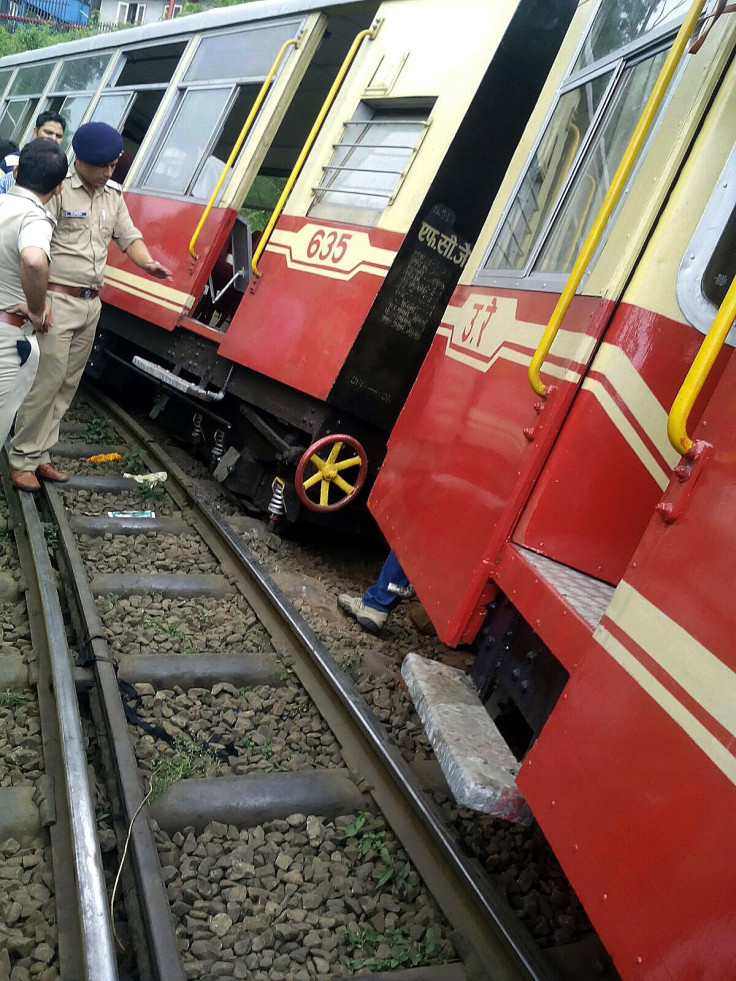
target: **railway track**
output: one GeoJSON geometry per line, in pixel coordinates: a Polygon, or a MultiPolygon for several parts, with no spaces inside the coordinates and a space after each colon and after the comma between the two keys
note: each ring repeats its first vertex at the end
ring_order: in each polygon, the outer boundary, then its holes
{"type": "Polygon", "coordinates": [[[95,395],[96,412],[110,420],[107,442],[70,441],[58,453],[80,458],[117,452],[141,473],[167,473],[165,484],[151,485],[115,473],[74,474],[67,485],[45,485],[38,498],[12,493],[5,468],[3,479],[27,594],[31,640],[36,653],[39,705],[53,811],[50,828],[58,922],[58,976],[65,979],[135,977],[172,981],[188,978],[340,978],[364,970],[402,979],[552,978],[553,969],[488,877],[462,850],[426,788],[335,660],[250,554],[227,521],[199,497],[193,482],[136,423],[105,399],[95,395]],[[102,858],[95,829],[94,790],[87,781],[86,731],[94,729],[95,767],[103,772],[119,851],[127,850],[117,895],[125,899],[125,947],[122,957],[107,907],[119,859],[102,858]],[[76,688],[89,717],[80,719],[76,688]]]}

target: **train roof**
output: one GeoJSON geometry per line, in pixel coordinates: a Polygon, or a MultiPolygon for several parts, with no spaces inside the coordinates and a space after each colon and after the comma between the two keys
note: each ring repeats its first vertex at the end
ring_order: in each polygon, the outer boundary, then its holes
{"type": "Polygon", "coordinates": [[[176,39],[196,32],[302,14],[324,10],[336,15],[349,15],[353,11],[376,9],[380,5],[377,0],[265,0],[254,0],[250,2],[224,8],[209,10],[167,21],[106,33],[6,56],[0,59],[0,68],[58,59],[68,56],[124,46],[130,46],[159,39],[176,39]]]}

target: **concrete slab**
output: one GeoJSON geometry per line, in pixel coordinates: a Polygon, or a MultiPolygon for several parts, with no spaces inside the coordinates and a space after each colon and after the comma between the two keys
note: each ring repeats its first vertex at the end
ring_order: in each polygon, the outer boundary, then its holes
{"type": "Polygon", "coordinates": [[[201,596],[222,597],[236,593],[236,588],[222,575],[197,575],[172,574],[148,572],[139,574],[105,574],[93,577],[90,586],[94,596],[112,594],[123,597],[151,592],[155,592],[172,597],[188,597],[201,596]]]}
{"type": "Polygon", "coordinates": [[[173,535],[183,535],[192,532],[192,528],[181,518],[172,517],[148,518],[110,518],[106,516],[77,516],[70,519],[70,525],[74,534],[95,537],[100,537],[107,534],[122,535],[132,535],[143,534],[152,532],[173,535]]]}
{"type": "Polygon", "coordinates": [[[22,592],[21,586],[12,574],[4,572],[0,574],[0,603],[17,602],[21,596],[22,592]]]}
{"type": "Polygon", "coordinates": [[[121,659],[118,666],[118,677],[132,684],[147,683],[158,689],[172,689],[175,685],[184,689],[197,687],[210,688],[223,681],[238,687],[261,685],[278,686],[283,685],[282,674],[284,669],[271,659],[255,654],[245,653],[201,653],[186,655],[148,655],[126,656],[121,659]]]}
{"type": "Polygon", "coordinates": [[[140,489],[140,485],[136,483],[133,479],[120,477],[99,475],[101,476],[71,475],[68,482],[56,485],[59,490],[86,490],[96,493],[116,493],[124,491],[134,491],[140,489]]]}
{"type": "Polygon", "coordinates": [[[313,770],[293,773],[251,774],[240,776],[182,780],[169,787],[151,806],[151,815],[163,830],[170,834],[192,825],[198,834],[212,820],[242,828],[251,827],[297,813],[331,818],[343,814],[350,814],[367,808],[368,802],[355,785],[346,775],[334,771],[313,770]]]}
{"type": "Polygon", "coordinates": [[[519,764],[484,707],[470,681],[462,671],[410,652],[402,663],[402,675],[452,793],[459,804],[510,821],[527,824],[531,821],[531,814],[514,780],[519,764]]]}
{"type": "Polygon", "coordinates": [[[20,656],[10,655],[0,655],[0,691],[20,691],[29,688],[28,668],[20,656]]]}
{"type": "Polygon", "coordinates": [[[19,841],[37,836],[41,830],[41,821],[38,806],[32,801],[35,791],[33,787],[5,787],[0,789],[0,841],[12,837],[19,841]]]}
{"type": "Polygon", "coordinates": [[[67,458],[86,459],[92,455],[117,453],[124,457],[130,453],[131,447],[125,443],[115,444],[100,444],[81,442],[73,442],[63,443],[59,442],[52,450],[54,457],[67,458]]]}

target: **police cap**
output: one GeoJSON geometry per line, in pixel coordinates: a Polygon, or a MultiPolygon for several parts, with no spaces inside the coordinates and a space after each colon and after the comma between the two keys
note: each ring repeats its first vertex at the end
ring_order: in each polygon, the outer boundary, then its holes
{"type": "Polygon", "coordinates": [[[109,125],[103,122],[91,122],[81,125],[74,135],[72,142],[73,149],[78,159],[86,163],[97,166],[112,162],[118,159],[123,150],[123,140],[119,132],[109,125]]]}

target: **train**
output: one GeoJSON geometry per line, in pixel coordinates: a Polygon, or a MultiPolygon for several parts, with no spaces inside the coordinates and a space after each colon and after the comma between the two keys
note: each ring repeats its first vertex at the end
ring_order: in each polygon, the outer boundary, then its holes
{"type": "Polygon", "coordinates": [[[0,59],[0,136],[24,141],[37,110],[57,110],[67,119],[66,150],[79,123],[102,120],[122,130],[125,149],[114,178],[122,183],[131,215],[153,253],[173,271],[173,281],[160,285],[133,268],[113,246],[108,255],[100,328],[87,373],[109,387],[150,396],[153,415],[212,460],[217,478],[254,507],[286,522],[305,515],[337,521],[349,503],[360,516],[364,485],[379,469],[388,436],[537,99],[574,9],[573,0],[460,0],[451,6],[441,0],[258,0],[0,59]]]}
{"type": "Polygon", "coordinates": [[[736,662],[731,584],[736,543],[735,360],[736,319],[736,19],[723,4],[673,2],[581,3],[392,435],[368,504],[444,642],[475,645],[471,679],[505,741],[516,740],[517,785],[554,850],[623,979],[662,981],[736,977],[736,865],[730,843],[735,809],[736,662]]]}

